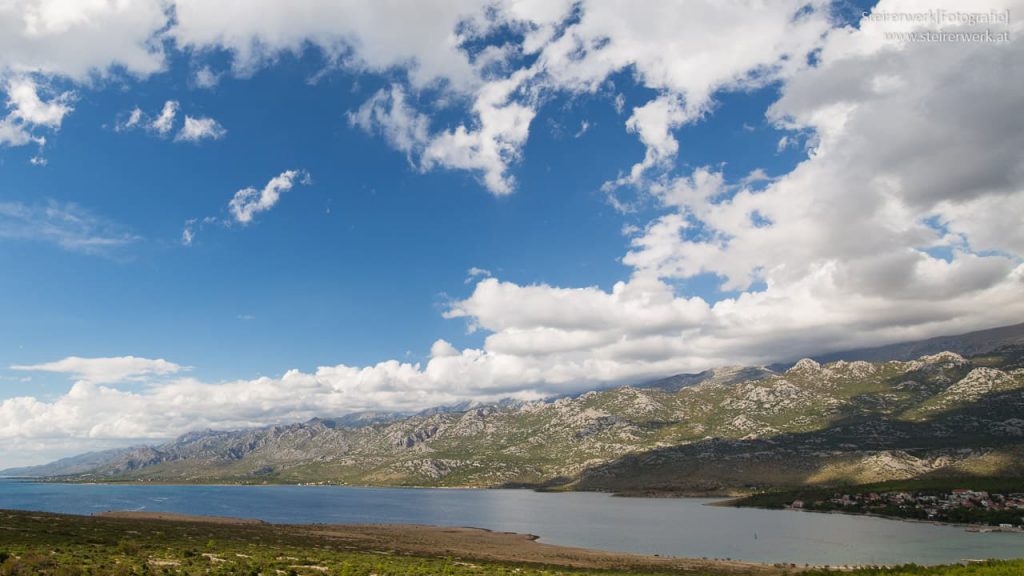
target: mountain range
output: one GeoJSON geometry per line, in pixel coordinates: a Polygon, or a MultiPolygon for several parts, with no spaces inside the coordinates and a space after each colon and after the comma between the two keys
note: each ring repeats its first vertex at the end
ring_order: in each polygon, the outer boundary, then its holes
{"type": "Polygon", "coordinates": [[[377,412],[235,431],[195,431],[163,444],[87,454],[41,466],[6,470],[0,474],[80,481],[307,483],[407,486],[520,486],[641,493],[738,493],[757,488],[864,482],[940,476],[1024,476],[1024,324],[987,331],[854,352],[817,360],[805,358],[788,367],[730,367],[544,401],[462,405],[426,410],[417,414],[377,412]]]}

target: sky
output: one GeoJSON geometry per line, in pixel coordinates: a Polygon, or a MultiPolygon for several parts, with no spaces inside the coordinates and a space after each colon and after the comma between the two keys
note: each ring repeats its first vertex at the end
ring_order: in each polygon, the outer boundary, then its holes
{"type": "Polygon", "coordinates": [[[162,441],[196,428],[232,429],[368,410],[414,410],[466,400],[537,399],[727,365],[772,363],[821,353],[1007,325],[1024,320],[1024,56],[1020,1],[884,0],[671,1],[433,0],[427,2],[303,0],[0,0],[0,468],[41,462],[88,450],[162,441]]]}

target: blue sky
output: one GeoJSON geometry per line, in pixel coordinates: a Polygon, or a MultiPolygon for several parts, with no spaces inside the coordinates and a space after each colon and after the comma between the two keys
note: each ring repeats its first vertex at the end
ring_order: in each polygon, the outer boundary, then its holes
{"type": "MultiPolygon", "coordinates": [[[[164,357],[192,366],[192,375],[213,379],[247,378],[334,363],[369,364],[390,358],[427,359],[433,339],[444,338],[461,347],[481,345],[482,334],[467,334],[465,322],[440,317],[447,301],[465,297],[472,289],[465,282],[470,267],[484,268],[517,283],[609,287],[629,273],[619,260],[626,247],[623,225],[642,225],[658,210],[649,206],[627,215],[612,209],[600,187],[643,153],[643,146],[622,130],[626,112],[615,111],[615,96],[623,95],[627,107],[641,104],[652,96],[624,73],[596,94],[555,98],[540,109],[532,135],[513,171],[520,185],[512,196],[495,198],[470,174],[458,171],[418,172],[400,151],[348,124],[346,116],[383,85],[380,78],[337,70],[322,76],[323,59],[311,48],[300,58],[288,55],[249,78],[226,78],[213,90],[193,86],[191,57],[174,54],[166,72],[141,82],[128,81],[80,93],[74,111],[45,149],[46,167],[31,165],[32,148],[1,148],[7,200],[33,205],[71,203],[107,222],[112,232],[136,237],[125,245],[88,255],[30,238],[7,241],[0,256],[6,275],[2,313],[11,328],[0,334],[1,365],[34,364],[68,356],[105,356],[112,351],[144,357],[164,357]],[[314,183],[286,193],[278,206],[246,226],[207,225],[190,247],[181,244],[182,225],[189,218],[227,217],[227,202],[237,189],[258,185],[291,167],[308,171],[314,183]],[[228,130],[225,138],[193,145],[141,132],[119,132],[113,128],[134,106],[155,114],[167,100],[178,100],[185,111],[215,118],[228,130]]],[[[776,84],[755,90],[719,95],[716,104],[722,111],[679,131],[681,167],[721,164],[726,175],[737,180],[758,168],[782,174],[804,155],[799,149],[775,150],[782,132],[764,121],[765,109],[778,97],[776,84]]],[[[7,395],[61,393],[67,385],[63,377],[43,376],[4,386],[7,395]]],[[[714,277],[680,282],[680,292],[714,301],[722,297],[714,277]]]]}
{"type": "MultiPolygon", "coordinates": [[[[411,409],[467,399],[539,398],[734,363],[751,364],[1013,323],[1024,317],[1021,169],[1020,95],[1005,84],[1020,74],[1021,43],[915,43],[891,37],[926,26],[865,17],[936,8],[929,5],[781,1],[775,4],[559,2],[428,2],[389,11],[379,3],[261,0],[258,10],[189,0],[135,0],[119,6],[15,2],[0,14],[0,313],[0,439],[11,442],[0,458],[21,463],[95,447],[161,439],[198,427],[240,427],[364,409],[411,409]],[[945,80],[967,74],[973,82],[953,87],[945,80]]],[[[963,22],[940,22],[937,29],[973,29],[963,22]]]]}

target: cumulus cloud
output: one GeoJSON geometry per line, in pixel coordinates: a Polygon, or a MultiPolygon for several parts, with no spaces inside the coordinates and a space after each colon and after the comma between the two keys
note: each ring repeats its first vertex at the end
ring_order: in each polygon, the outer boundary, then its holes
{"type": "Polygon", "coordinates": [[[175,4],[176,20],[167,33],[180,46],[198,51],[224,49],[232,53],[235,73],[246,74],[286,53],[299,53],[309,44],[318,47],[328,60],[356,71],[379,72],[402,68],[408,81],[377,93],[348,118],[353,125],[382,134],[389,143],[409,155],[420,170],[439,168],[465,170],[479,174],[486,188],[494,194],[508,194],[516,186],[508,168],[520,159],[541,96],[561,92],[592,92],[618,71],[633,69],[639,82],[661,94],[635,111],[627,126],[649,147],[645,159],[631,170],[636,173],[666,161],[676,148],[670,131],[701,116],[717,90],[748,88],[786,77],[805,65],[807,54],[816,48],[829,25],[826,3],[791,0],[769,4],[744,2],[729,5],[711,1],[691,3],[682,11],[671,1],[647,3],[603,2],[498,2],[488,6],[462,0],[440,1],[412,9],[391,10],[388,3],[352,3],[308,2],[298,6],[265,0],[256,11],[249,5],[178,0],[175,4]],[[431,134],[428,115],[409,106],[409,92],[436,91],[456,93],[443,99],[456,106],[469,101],[468,120],[431,134]],[[522,31],[522,36],[496,44],[496,35],[507,29],[522,31]],[[484,49],[470,47],[482,42],[484,49]]]}
{"type": "Polygon", "coordinates": [[[528,137],[530,124],[536,113],[531,105],[515,101],[513,96],[531,75],[532,71],[522,71],[505,80],[490,82],[477,93],[473,107],[476,123],[471,126],[461,124],[454,129],[440,133],[430,140],[422,154],[421,165],[425,171],[437,166],[482,172],[485,187],[497,196],[512,193],[516,180],[507,174],[508,166],[519,159],[521,150],[528,137]]]}
{"type": "Polygon", "coordinates": [[[48,102],[41,99],[38,93],[38,85],[30,78],[22,77],[13,79],[7,84],[8,107],[12,116],[29,124],[49,127],[56,129],[60,127],[65,116],[72,111],[70,100],[74,97],[70,91],[58,95],[48,102]]]}
{"type": "Polygon", "coordinates": [[[107,75],[116,66],[135,76],[144,76],[161,70],[165,64],[161,43],[152,41],[155,34],[167,23],[165,4],[160,0],[141,0],[130,2],[63,2],[55,0],[15,0],[0,4],[0,70],[61,76],[84,82],[93,74],[107,75]]]}
{"type": "MultiPolygon", "coordinates": [[[[72,92],[66,92],[43,101],[35,77],[60,77],[85,82],[92,74],[104,75],[114,65],[123,66],[128,72],[144,75],[162,68],[163,56],[158,48],[147,45],[147,41],[165,19],[158,1],[115,4],[103,3],[9,2],[0,5],[0,81],[4,81],[9,114],[0,119],[0,143],[15,146],[33,143],[42,145],[46,140],[35,132],[35,128],[59,129],[65,116],[71,112],[72,92]]],[[[38,164],[44,164],[46,160],[38,156],[38,164]]]]}
{"type": "Polygon", "coordinates": [[[174,374],[186,368],[179,365],[162,359],[151,359],[132,356],[101,358],[85,358],[72,356],[56,361],[30,365],[12,365],[10,369],[21,371],[46,372],[66,374],[80,381],[97,384],[111,384],[129,381],[137,381],[147,377],[174,374]]]}
{"type": "Polygon", "coordinates": [[[247,224],[251,222],[255,214],[267,211],[277,204],[282,193],[291,190],[295,184],[307,184],[311,181],[307,172],[300,170],[287,170],[269,181],[260,191],[251,186],[237,191],[229,202],[229,210],[235,222],[242,224],[247,224]]]}
{"type": "Polygon", "coordinates": [[[195,118],[186,114],[183,126],[175,137],[175,141],[194,142],[198,142],[205,139],[211,139],[216,140],[225,136],[227,132],[215,119],[207,117],[195,118]]]}
{"type": "Polygon", "coordinates": [[[176,21],[168,34],[181,47],[199,50],[221,48],[232,52],[234,69],[244,74],[274,60],[283,52],[299,53],[309,43],[319,46],[329,58],[361,70],[381,72],[400,66],[408,67],[411,81],[418,86],[441,80],[462,86],[474,81],[473,65],[459,47],[465,36],[473,34],[473,22],[484,18],[487,6],[470,0],[451,0],[410,5],[399,1],[338,3],[327,0],[317,0],[299,3],[262,0],[256,4],[237,2],[212,3],[199,0],[175,0],[176,21]]]}
{"type": "Polygon", "coordinates": [[[159,115],[150,122],[147,127],[161,135],[166,135],[173,129],[176,116],[177,116],[180,106],[179,102],[168,99],[165,103],[159,115]]]}
{"type": "MultiPolygon", "coordinates": [[[[130,2],[65,2],[54,0],[16,0],[0,3],[0,85],[7,96],[9,114],[0,117],[0,145],[19,146],[29,144],[43,145],[46,139],[38,133],[38,127],[58,131],[63,120],[72,110],[72,92],[64,92],[46,100],[40,97],[40,80],[44,86],[53,78],[84,84],[113,75],[115,69],[134,76],[142,77],[162,69],[165,61],[161,42],[152,41],[168,19],[162,0],[142,0],[130,2]]],[[[45,159],[37,155],[37,165],[45,164],[45,159]]]]}
{"type": "Polygon", "coordinates": [[[198,234],[206,227],[210,225],[229,227],[235,224],[248,225],[257,214],[268,211],[278,203],[282,193],[289,191],[297,185],[308,185],[312,182],[310,174],[303,170],[287,170],[276,176],[271,178],[263,188],[247,187],[236,191],[226,206],[230,215],[226,218],[211,216],[200,218],[190,218],[185,221],[180,236],[181,245],[188,247],[193,245],[198,234]]]}
{"type": "MultiPolygon", "coordinates": [[[[54,1],[19,0],[0,8],[0,78],[11,72],[57,76],[79,82],[121,69],[140,78],[164,69],[165,45],[192,52],[198,56],[223,49],[230,53],[234,73],[244,76],[282,56],[316,46],[329,65],[365,73],[401,72],[400,93],[393,88],[370,99],[355,124],[383,134],[389,143],[413,157],[420,171],[439,168],[469,171],[479,175],[485,187],[494,194],[509,194],[516,185],[509,168],[519,160],[540,101],[559,92],[593,92],[614,73],[632,69],[639,83],[660,93],[652,101],[637,108],[627,127],[642,138],[649,151],[631,172],[637,173],[666,162],[674,147],[673,129],[700,116],[717,90],[746,88],[786,77],[801,68],[829,25],[826,1],[741,2],[728,5],[707,0],[687,4],[684,11],[671,0],[643,3],[582,1],[480,3],[467,0],[442,0],[411,7],[390,2],[288,2],[261,0],[257,3],[143,0],[127,3],[78,3],[73,7],[54,1]],[[408,112],[404,94],[425,92],[465,115],[451,127],[430,133],[424,112],[408,112]]],[[[177,107],[169,103],[149,126],[159,134],[170,134],[177,107]]],[[[198,69],[193,82],[200,87],[212,87],[219,77],[206,64],[198,69]]],[[[9,122],[0,125],[0,139],[27,143],[26,134],[9,122]]]]}
{"type": "MultiPolygon", "coordinates": [[[[814,146],[807,160],[760,191],[727,184],[719,173],[707,168],[651,185],[650,190],[671,213],[657,219],[637,238],[623,262],[660,277],[689,278],[706,272],[721,277],[727,290],[747,290],[756,282],[768,282],[770,292],[822,275],[834,284],[835,298],[858,295],[897,300],[934,297],[935,316],[943,316],[941,299],[1010,282],[1022,254],[1010,233],[1000,242],[982,230],[995,216],[982,216],[979,207],[1014,206],[1023,192],[1024,158],[1020,154],[1024,126],[1011,111],[1024,108],[1024,95],[1006,88],[1005,79],[1024,76],[1019,57],[1024,48],[1019,39],[1008,44],[961,43],[911,44],[880,41],[882,23],[866,20],[860,29],[842,28],[829,35],[818,64],[789,80],[768,116],[780,126],[813,133],[814,146]],[[950,262],[934,257],[928,250],[939,247],[954,249],[950,262]],[[949,87],[952,78],[966,76],[972,80],[949,87]]],[[[884,2],[876,10],[894,10],[884,2]]]]}
{"type": "Polygon", "coordinates": [[[475,121],[471,125],[461,124],[452,130],[430,133],[430,117],[415,110],[407,103],[408,97],[402,86],[394,85],[388,90],[380,90],[357,110],[348,114],[349,123],[369,133],[379,133],[395,148],[406,153],[410,160],[423,171],[438,167],[467,170],[482,173],[484,186],[496,195],[508,194],[514,189],[514,179],[507,175],[508,166],[519,158],[519,153],[528,136],[530,123],[536,113],[532,108],[512,100],[512,95],[526,78],[524,73],[503,82],[492,82],[480,89],[473,107],[475,121]]]}
{"type": "Polygon", "coordinates": [[[408,105],[406,92],[400,85],[394,84],[390,88],[379,90],[357,110],[348,112],[347,117],[351,125],[358,127],[370,134],[379,133],[392,146],[410,156],[420,153],[429,141],[429,117],[418,112],[408,105]]]}
{"type": "MultiPolygon", "coordinates": [[[[177,119],[182,105],[176,100],[167,100],[155,117],[150,116],[137,106],[126,114],[122,114],[114,126],[115,131],[123,132],[135,129],[144,129],[161,137],[165,137],[172,133],[178,124],[177,119]]],[[[217,140],[226,136],[227,131],[215,118],[193,116],[186,113],[179,128],[173,139],[176,142],[198,143],[203,140],[217,140]]]]}
{"type": "Polygon", "coordinates": [[[23,124],[19,123],[11,116],[7,116],[0,118],[0,145],[19,146],[34,143],[41,145],[45,143],[45,138],[33,135],[23,124]]]}
{"type": "MultiPolygon", "coordinates": [[[[18,146],[33,143],[43,146],[46,138],[37,134],[37,129],[44,128],[54,131],[59,130],[65,116],[73,110],[71,103],[74,97],[72,91],[55,95],[47,101],[40,96],[40,87],[35,80],[28,76],[17,76],[9,80],[4,88],[7,94],[7,114],[0,118],[0,145],[18,146]]],[[[42,164],[46,161],[39,156],[42,164]]]]}
{"type": "MultiPolygon", "coordinates": [[[[645,171],[656,166],[667,167],[679,148],[672,130],[700,118],[708,109],[716,91],[752,88],[789,77],[806,65],[806,55],[815,49],[830,26],[827,5],[823,2],[723,3],[713,1],[688,3],[684,10],[671,3],[582,2],[579,20],[566,28],[564,33],[544,47],[539,57],[548,82],[564,90],[595,91],[612,73],[632,67],[639,83],[660,93],[650,101],[634,109],[625,127],[639,136],[646,149],[644,160],[634,165],[626,177],[610,182],[610,187],[636,183],[645,171]]],[[[624,101],[616,99],[616,106],[621,109],[624,101]]]]}
{"type": "Polygon", "coordinates": [[[137,236],[125,231],[119,226],[75,204],[50,201],[42,204],[29,204],[17,202],[0,202],[0,239],[47,242],[70,251],[91,254],[111,254],[116,250],[137,241],[137,236]]]}

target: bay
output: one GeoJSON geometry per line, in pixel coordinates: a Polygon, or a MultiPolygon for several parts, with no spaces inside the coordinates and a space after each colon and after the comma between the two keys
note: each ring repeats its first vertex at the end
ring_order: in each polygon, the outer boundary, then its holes
{"type": "Polygon", "coordinates": [[[922,563],[931,564],[955,562],[967,559],[1024,557],[1024,535],[1013,533],[971,533],[961,527],[846,515],[706,506],[715,500],[699,498],[621,498],[599,493],[541,493],[525,490],[366,488],[326,486],[239,486],[68,484],[5,480],[0,481],[0,508],[30,510],[86,515],[109,510],[137,510],[256,518],[275,523],[391,523],[466,526],[534,534],[546,543],[632,553],[821,565],[922,563]]]}

